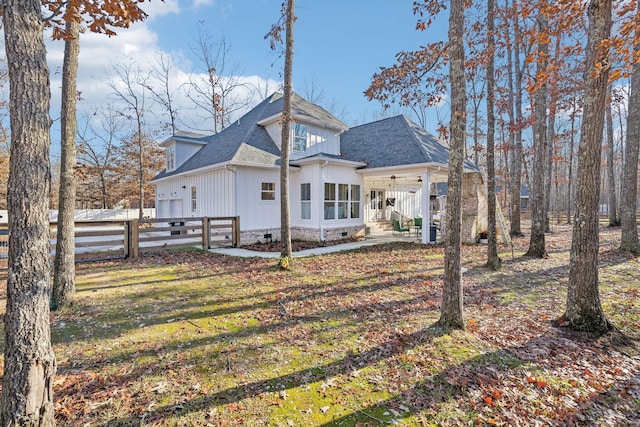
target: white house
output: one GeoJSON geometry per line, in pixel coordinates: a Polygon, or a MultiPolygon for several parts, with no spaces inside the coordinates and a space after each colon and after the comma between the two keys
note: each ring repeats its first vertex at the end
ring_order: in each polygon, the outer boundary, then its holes
{"type": "MultiPolygon", "coordinates": [[[[292,238],[304,240],[331,240],[364,233],[368,224],[388,220],[393,210],[407,217],[425,216],[430,210],[430,183],[447,181],[448,149],[433,136],[404,116],[398,116],[351,128],[322,108],[308,102],[294,93],[292,100],[292,117],[290,168],[290,210],[292,238]]],[[[151,181],[156,187],[157,218],[240,216],[241,243],[253,243],[262,239],[268,233],[278,240],[280,231],[280,119],[283,103],[282,94],[275,93],[220,133],[208,136],[181,133],[170,137],[161,143],[167,154],[167,168],[151,181]]],[[[463,241],[473,241],[486,223],[486,198],[478,169],[468,162],[465,171],[463,222],[463,241]]],[[[428,243],[429,233],[423,233],[422,243],[428,243]]]]}

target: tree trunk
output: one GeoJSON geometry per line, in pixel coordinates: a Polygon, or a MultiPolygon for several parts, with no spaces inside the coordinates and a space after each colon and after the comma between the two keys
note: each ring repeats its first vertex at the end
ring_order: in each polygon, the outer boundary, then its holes
{"type": "Polygon", "coordinates": [[[440,318],[438,322],[442,327],[464,329],[463,308],[463,292],[460,261],[461,253],[461,200],[466,122],[466,95],[464,53],[464,0],[450,0],[449,35],[451,100],[451,136],[449,158],[448,185],[448,195],[446,205],[446,217],[447,231],[446,235],[443,292],[443,298],[440,318]]]}
{"type": "MultiPolygon", "coordinates": [[[[559,94],[558,83],[558,70],[553,71],[551,77],[548,126],[547,134],[546,170],[545,179],[545,207],[544,211],[545,215],[545,232],[550,234],[551,195],[553,168],[553,157],[555,150],[555,125],[558,101],[559,94]]],[[[556,35],[555,52],[554,56],[556,63],[562,62],[561,54],[561,38],[556,35]]]]}
{"type": "Polygon", "coordinates": [[[292,256],[292,247],[290,229],[289,175],[290,139],[291,120],[292,74],[293,55],[294,43],[293,30],[294,20],[295,0],[287,0],[286,19],[286,26],[284,78],[284,93],[282,119],[281,152],[280,179],[281,187],[280,191],[281,199],[281,258],[280,265],[283,269],[287,267],[292,256]]]}
{"type": "MultiPolygon", "coordinates": [[[[521,40],[517,14],[514,13],[514,59],[515,81],[515,124],[516,128],[515,133],[515,140],[514,153],[512,161],[511,200],[512,199],[511,225],[510,234],[513,236],[522,236],[521,225],[521,195],[523,154],[522,135],[522,124],[523,120],[522,105],[522,72],[520,64],[520,45],[519,41],[521,40]]],[[[515,9],[516,0],[513,3],[515,9]]]]}
{"type": "Polygon", "coordinates": [[[70,19],[66,24],[66,28],[69,38],[65,40],[65,47],[62,80],[61,133],[61,153],[58,219],[54,268],[54,281],[51,306],[55,310],[64,306],[72,304],[75,294],[75,244],[74,225],[76,197],[76,186],[74,172],[76,160],[76,103],[77,93],[76,84],[78,67],[79,47],[79,23],[70,19]]]}
{"type": "Polygon", "coordinates": [[[494,0],[487,0],[487,42],[489,58],[487,65],[487,165],[488,209],[488,235],[487,258],[487,266],[494,271],[500,269],[501,263],[497,250],[496,215],[495,172],[495,119],[494,106],[495,94],[494,87],[495,83],[494,68],[494,58],[495,54],[494,45],[494,0]]]}
{"type": "MultiPolygon", "coordinates": [[[[640,244],[638,239],[636,210],[637,206],[637,186],[638,160],[640,145],[640,64],[635,62],[632,69],[631,85],[628,102],[628,108],[626,142],[626,150],[624,158],[623,185],[621,205],[621,250],[631,252],[636,254],[640,253],[640,244]]],[[[640,43],[636,43],[633,48],[636,53],[640,50],[640,43]]],[[[637,6],[640,13],[640,1],[637,6]]],[[[640,30],[635,34],[638,38],[640,30]]]]}
{"type": "Polygon", "coordinates": [[[11,149],[8,189],[8,213],[10,236],[9,240],[6,313],[4,317],[5,347],[0,424],[4,426],[54,426],[53,393],[52,389],[56,366],[55,356],[51,345],[49,317],[50,270],[48,205],[51,177],[49,152],[51,120],[49,116],[50,86],[44,41],[40,2],[28,2],[20,0],[6,0],[2,7],[5,42],[10,85],[10,103],[11,149]]]}
{"type": "MultiPolygon", "coordinates": [[[[543,258],[547,257],[545,242],[545,186],[545,174],[546,166],[545,161],[547,150],[547,85],[544,81],[536,86],[538,86],[535,96],[534,147],[533,180],[533,187],[531,193],[531,232],[529,248],[525,255],[534,257],[543,258]]],[[[546,79],[547,69],[547,61],[549,49],[547,42],[542,41],[538,44],[537,71],[535,76],[539,79],[546,79]]],[[[539,34],[545,34],[548,29],[548,19],[543,5],[547,2],[542,2],[537,22],[539,34]]]]}
{"type": "Polygon", "coordinates": [[[571,124],[569,153],[567,187],[567,224],[571,223],[572,199],[573,168],[574,158],[573,160],[574,153],[575,131],[575,126],[577,103],[575,98],[573,98],[572,103],[571,124]]]}
{"type": "Polygon", "coordinates": [[[609,47],[602,42],[609,37],[612,25],[611,10],[611,0],[591,0],[588,7],[589,24],[584,77],[585,87],[584,110],[580,136],[576,208],[576,213],[573,225],[571,256],[566,309],[564,317],[574,329],[599,333],[604,333],[611,328],[605,317],[600,303],[598,277],[598,237],[600,173],[602,140],[608,79],[610,66],[602,64],[609,64],[609,47]]]}
{"type": "MultiPolygon", "coordinates": [[[[616,185],[614,171],[614,137],[613,132],[612,101],[610,96],[609,96],[606,108],[607,152],[607,181],[608,193],[609,215],[609,226],[616,227],[620,225],[617,214],[618,210],[617,206],[616,185]]],[[[609,86],[609,93],[610,95],[611,86],[609,86]]]]}

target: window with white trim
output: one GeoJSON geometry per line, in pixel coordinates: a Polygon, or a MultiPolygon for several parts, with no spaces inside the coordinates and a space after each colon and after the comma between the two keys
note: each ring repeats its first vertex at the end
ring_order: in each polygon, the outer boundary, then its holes
{"type": "Polygon", "coordinates": [[[171,146],[173,147],[168,147],[166,150],[166,167],[167,171],[170,171],[175,169],[175,147],[171,146]]]}
{"type": "Polygon", "coordinates": [[[196,212],[197,208],[197,191],[195,186],[192,186],[191,189],[191,212],[194,213],[196,212]]]}
{"type": "Polygon", "coordinates": [[[293,149],[293,151],[302,151],[302,152],[306,151],[307,145],[307,125],[300,123],[295,123],[294,126],[293,149]]]}
{"type": "Polygon", "coordinates": [[[331,183],[325,183],[324,190],[324,220],[343,219],[349,219],[360,218],[360,202],[361,198],[360,191],[360,185],[339,184],[331,183]]]}
{"type": "Polygon", "coordinates": [[[275,196],[275,183],[273,182],[262,182],[261,185],[261,200],[266,201],[273,201],[276,199],[275,196]]]}
{"type": "Polygon", "coordinates": [[[301,193],[301,219],[305,220],[311,219],[311,190],[310,183],[304,183],[300,185],[301,193]]]}

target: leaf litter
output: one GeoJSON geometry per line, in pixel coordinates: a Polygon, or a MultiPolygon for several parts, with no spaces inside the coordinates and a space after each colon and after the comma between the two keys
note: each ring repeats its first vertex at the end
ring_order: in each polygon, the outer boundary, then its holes
{"type": "Polygon", "coordinates": [[[500,246],[503,268],[499,273],[486,270],[484,245],[463,246],[466,331],[444,331],[436,327],[441,297],[443,247],[399,243],[295,260],[292,272],[278,271],[272,261],[259,258],[242,259],[195,251],[165,252],[130,261],[111,261],[77,266],[78,299],[73,307],[54,314],[51,326],[59,365],[54,385],[56,421],[61,426],[136,425],[162,426],[201,425],[225,426],[242,425],[304,426],[451,425],[640,425],[640,361],[637,342],[640,323],[638,259],[616,250],[619,231],[601,228],[600,263],[601,297],[606,314],[618,330],[600,338],[570,331],[555,324],[564,306],[568,272],[570,228],[559,225],[547,238],[550,258],[541,260],[522,257],[529,241],[515,238],[513,260],[510,247],[500,246]]]}

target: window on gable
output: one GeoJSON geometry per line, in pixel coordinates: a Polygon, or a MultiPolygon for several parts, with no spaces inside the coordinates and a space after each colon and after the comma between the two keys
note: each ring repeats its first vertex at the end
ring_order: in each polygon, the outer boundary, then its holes
{"type": "Polygon", "coordinates": [[[170,171],[175,169],[175,147],[170,147],[166,149],[166,167],[167,171],[170,171]]]}
{"type": "Polygon", "coordinates": [[[275,199],[275,183],[271,182],[262,182],[261,185],[261,200],[266,201],[274,201],[275,199]]]}
{"type": "Polygon", "coordinates": [[[310,183],[302,183],[301,186],[301,219],[311,219],[311,190],[310,183]]]}
{"type": "Polygon", "coordinates": [[[295,123],[294,130],[293,151],[306,151],[307,145],[307,125],[300,123],[295,123]]]}

